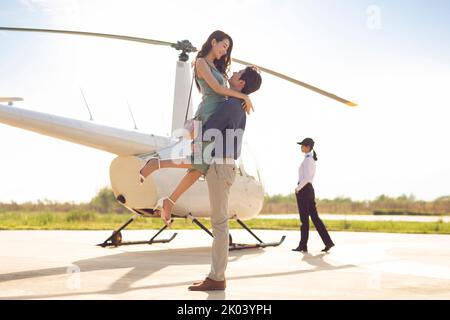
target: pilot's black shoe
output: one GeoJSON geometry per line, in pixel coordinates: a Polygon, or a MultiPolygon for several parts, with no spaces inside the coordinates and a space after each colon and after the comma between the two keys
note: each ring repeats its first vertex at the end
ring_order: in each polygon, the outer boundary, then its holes
{"type": "Polygon", "coordinates": [[[306,247],[299,247],[301,246],[298,247],[294,249],[291,250],[294,251],[295,251],[307,253],[308,251],[306,247]]]}
{"type": "Polygon", "coordinates": [[[335,246],[334,242],[333,244],[327,245],[325,247],[322,251],[323,252],[328,252],[331,248],[335,246]]]}

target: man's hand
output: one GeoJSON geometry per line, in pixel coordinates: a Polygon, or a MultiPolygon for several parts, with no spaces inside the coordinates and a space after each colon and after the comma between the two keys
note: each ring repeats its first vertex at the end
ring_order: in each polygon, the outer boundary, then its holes
{"type": "Polygon", "coordinates": [[[250,114],[250,111],[253,111],[254,113],[254,109],[251,101],[248,97],[244,100],[243,104],[243,108],[247,114],[250,114]]]}

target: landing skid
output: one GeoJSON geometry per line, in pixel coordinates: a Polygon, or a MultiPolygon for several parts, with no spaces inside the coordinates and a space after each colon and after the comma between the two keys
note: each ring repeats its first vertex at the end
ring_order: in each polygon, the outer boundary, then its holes
{"type": "MultiPolygon", "coordinates": [[[[123,242],[121,231],[127,227],[139,216],[156,218],[160,216],[152,210],[135,209],[127,208],[134,213],[134,216],[112,233],[113,234],[102,243],[97,245],[103,247],[116,247],[130,245],[148,244],[149,245],[157,243],[169,243],[178,235],[175,232],[169,239],[156,239],[162,232],[168,228],[168,226],[163,226],[150,240],[138,241],[123,242]]],[[[278,242],[265,243],[241,220],[234,217],[232,219],[236,220],[239,224],[242,227],[252,235],[258,242],[254,244],[248,244],[234,243],[231,234],[229,236],[229,250],[232,251],[236,250],[253,249],[280,246],[284,241],[287,236],[283,236],[278,242]]],[[[196,218],[190,214],[186,217],[190,218],[194,224],[195,224],[212,237],[214,237],[213,233],[196,218]]],[[[184,217],[173,215],[176,218],[186,218],[184,217]]]]}
{"type": "Polygon", "coordinates": [[[150,240],[139,241],[127,242],[122,242],[122,236],[121,231],[125,229],[129,225],[139,216],[144,216],[149,217],[153,216],[151,212],[147,211],[142,212],[141,210],[129,209],[135,213],[133,217],[131,218],[124,224],[112,233],[113,234],[102,243],[97,245],[103,247],[117,247],[126,245],[130,245],[147,244],[149,245],[157,243],[168,243],[172,241],[177,235],[175,232],[170,238],[166,239],[160,239],[156,240],[156,237],[162,233],[168,227],[166,226],[162,227],[150,240]]]}
{"type": "MultiPolygon", "coordinates": [[[[234,216],[233,219],[235,220],[247,231],[259,242],[255,244],[246,244],[234,243],[231,234],[229,236],[229,251],[239,250],[252,249],[270,247],[275,247],[280,245],[285,241],[286,236],[282,236],[279,242],[265,243],[260,238],[256,236],[253,232],[244,222],[234,216]]],[[[215,237],[210,230],[205,226],[197,219],[191,215],[187,216],[198,226],[212,237],[215,237]]]]}

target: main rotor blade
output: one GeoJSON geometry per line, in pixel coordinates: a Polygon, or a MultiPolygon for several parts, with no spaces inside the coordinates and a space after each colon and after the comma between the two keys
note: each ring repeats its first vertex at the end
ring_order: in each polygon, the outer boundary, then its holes
{"type": "Polygon", "coordinates": [[[87,36],[107,38],[120,40],[137,42],[155,45],[170,46],[175,46],[176,43],[143,38],[126,36],[120,35],[87,32],[64,30],[44,29],[26,28],[1,27],[0,27],[0,30],[7,31],[29,32],[48,33],[59,34],[74,35],[87,36]]]}
{"type": "Polygon", "coordinates": [[[23,101],[23,98],[17,97],[0,97],[0,102],[14,102],[23,101]]]}
{"type": "Polygon", "coordinates": [[[272,70],[259,66],[250,63],[236,58],[232,58],[233,61],[243,65],[250,66],[254,66],[262,71],[290,82],[299,85],[303,87],[330,98],[345,104],[348,106],[354,107],[358,105],[357,104],[342,98],[318,88],[301,81],[295,79],[272,70]]]}
{"type": "MultiPolygon", "coordinates": [[[[197,50],[193,47],[183,42],[174,43],[144,38],[125,36],[121,35],[98,33],[77,31],[48,29],[25,28],[5,27],[0,27],[0,31],[32,32],[43,33],[47,33],[84,36],[98,37],[114,39],[126,41],[138,42],[148,44],[165,46],[169,46],[177,49],[182,50],[187,48],[189,52],[196,52],[197,50]]],[[[357,106],[357,104],[342,98],[306,83],[295,79],[272,70],[259,66],[250,63],[239,59],[233,58],[232,61],[248,66],[254,66],[258,68],[262,71],[303,87],[330,98],[338,101],[352,107],[357,106]]]]}

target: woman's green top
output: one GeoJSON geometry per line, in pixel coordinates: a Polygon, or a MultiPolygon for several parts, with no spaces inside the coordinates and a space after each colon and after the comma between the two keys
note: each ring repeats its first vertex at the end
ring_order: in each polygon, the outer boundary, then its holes
{"type": "MultiPolygon", "coordinates": [[[[207,83],[204,79],[200,79],[196,77],[196,79],[199,85],[202,96],[202,102],[200,103],[196,113],[194,119],[202,122],[202,124],[206,123],[210,116],[215,113],[220,103],[228,99],[227,97],[222,95],[217,94],[207,83]]],[[[191,157],[192,169],[197,170],[204,174],[208,171],[210,162],[211,159],[206,159],[208,155],[201,156],[201,151],[205,148],[199,148],[200,150],[194,151],[191,157]]],[[[216,79],[221,86],[226,87],[227,85],[227,80],[221,72],[215,67],[211,65],[207,62],[215,79],[216,79]]]]}

